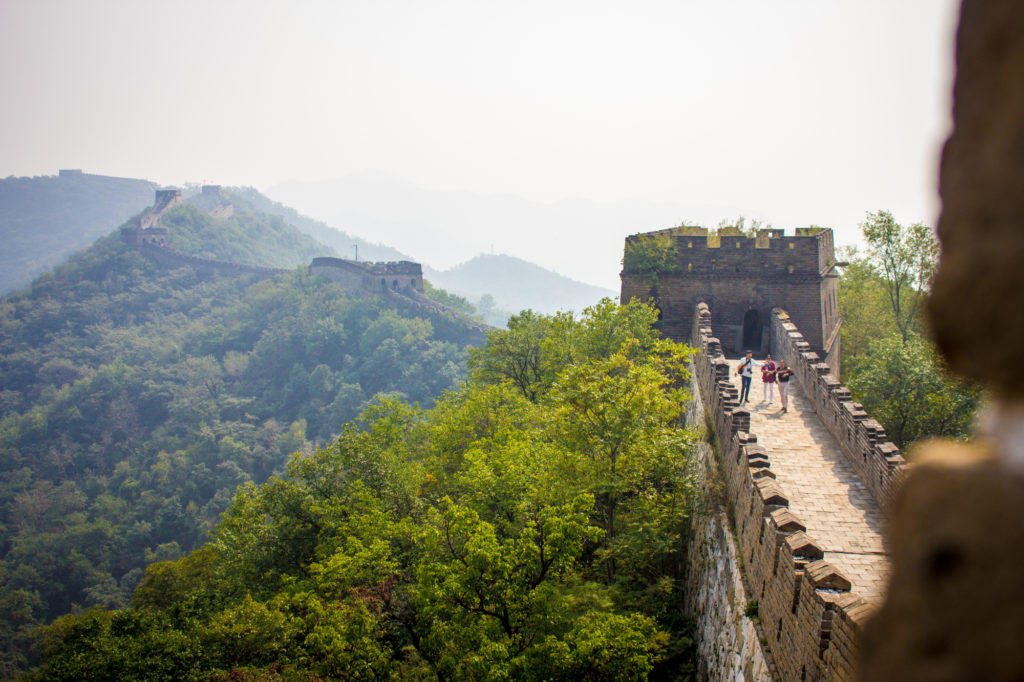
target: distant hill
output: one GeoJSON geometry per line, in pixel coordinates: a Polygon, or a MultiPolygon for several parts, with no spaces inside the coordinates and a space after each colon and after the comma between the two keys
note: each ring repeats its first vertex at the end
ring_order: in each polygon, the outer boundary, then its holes
{"type": "Polygon", "coordinates": [[[146,180],[103,176],[73,172],[55,176],[29,177],[8,177],[0,180],[0,238],[4,242],[0,254],[0,294],[28,284],[32,278],[64,260],[72,253],[88,245],[152,204],[156,184],[146,180]]]}
{"type": "Polygon", "coordinates": [[[618,297],[615,291],[582,283],[513,256],[481,254],[449,270],[441,271],[425,268],[425,275],[432,283],[478,304],[482,295],[489,294],[498,308],[514,313],[527,309],[548,314],[567,310],[580,311],[605,297],[618,297]]]}

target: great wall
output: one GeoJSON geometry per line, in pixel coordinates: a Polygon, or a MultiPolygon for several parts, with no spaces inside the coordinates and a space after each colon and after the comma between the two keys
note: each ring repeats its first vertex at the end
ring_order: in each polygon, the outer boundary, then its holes
{"type": "MultiPolygon", "coordinates": [[[[676,243],[676,267],[660,275],[655,285],[625,270],[622,274],[622,299],[652,299],[662,315],[658,325],[666,336],[689,344],[698,351],[693,361],[694,401],[687,407],[690,422],[708,426],[718,447],[703,445],[700,476],[705,491],[723,490],[717,505],[712,493],[704,514],[697,515],[689,554],[688,599],[696,624],[700,679],[811,680],[852,679],[861,626],[881,596],[889,565],[881,539],[882,511],[904,474],[904,460],[876,421],[869,418],[838,380],[838,363],[840,319],[836,307],[836,277],[831,230],[805,229],[788,238],[781,230],[762,230],[754,237],[731,235],[717,237],[697,227],[628,236],[625,248],[650,235],[666,235],[676,243]],[[791,413],[783,415],[741,405],[727,350],[737,353],[748,346],[786,361],[795,370],[791,413]]],[[[425,297],[421,265],[411,262],[371,263],[319,256],[308,265],[309,273],[327,278],[352,295],[375,295],[420,312],[451,315],[455,312],[425,297]]],[[[277,276],[288,270],[201,258],[174,250],[160,217],[182,202],[180,190],[157,190],[154,205],[140,217],[138,226],[122,227],[122,238],[158,263],[227,275],[277,276]]],[[[202,198],[223,218],[234,212],[218,186],[202,187],[202,198]]],[[[487,325],[472,323],[479,332],[488,331],[487,325]]]]}
{"type": "MultiPolygon", "coordinates": [[[[332,257],[317,257],[307,266],[310,274],[321,276],[339,285],[347,294],[357,296],[383,296],[390,304],[420,313],[451,317],[462,315],[453,309],[426,297],[421,264],[408,261],[376,263],[355,261],[332,257]]],[[[183,253],[170,247],[170,235],[159,223],[165,213],[182,203],[182,192],[178,189],[156,190],[154,204],[140,216],[138,226],[126,226],[121,229],[121,239],[153,260],[167,267],[192,267],[199,271],[230,275],[250,274],[262,277],[274,277],[290,270],[210,259],[183,253]]],[[[217,218],[228,218],[234,214],[234,207],[221,193],[220,185],[204,185],[201,189],[201,198],[211,207],[207,214],[217,218]]],[[[469,326],[477,332],[484,333],[493,327],[477,321],[468,321],[469,326]]]]}
{"type": "Polygon", "coordinates": [[[650,297],[661,312],[660,327],[668,337],[688,343],[698,351],[693,360],[693,402],[688,408],[689,423],[707,427],[713,435],[702,448],[700,478],[708,502],[696,519],[689,558],[688,599],[696,623],[700,680],[842,680],[854,678],[857,644],[864,621],[883,597],[889,562],[882,542],[883,512],[905,473],[905,461],[881,428],[851,397],[826,357],[838,358],[839,317],[835,309],[836,279],[831,230],[807,229],[787,238],[781,230],[762,231],[755,236],[714,236],[695,228],[675,228],[628,237],[625,249],[652,235],[665,235],[675,242],[675,263],[652,282],[626,270],[622,274],[622,300],[650,297]],[[795,373],[791,386],[791,411],[784,413],[759,398],[760,387],[755,385],[749,404],[740,404],[735,368],[739,354],[747,348],[786,361],[795,373]]]}

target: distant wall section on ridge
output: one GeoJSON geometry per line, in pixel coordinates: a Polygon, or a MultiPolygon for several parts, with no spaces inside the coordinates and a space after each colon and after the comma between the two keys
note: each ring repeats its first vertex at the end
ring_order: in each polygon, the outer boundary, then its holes
{"type": "Polygon", "coordinates": [[[332,257],[319,257],[312,260],[310,267],[311,274],[324,276],[340,285],[348,292],[384,293],[389,292],[413,292],[422,294],[424,290],[422,267],[419,263],[404,261],[381,263],[361,262],[332,257]]]}
{"type": "MultiPolygon", "coordinates": [[[[441,317],[436,319],[456,320],[461,317],[461,313],[426,297],[421,264],[409,261],[387,262],[380,263],[352,261],[334,257],[316,257],[308,267],[310,274],[322,276],[338,284],[349,294],[360,296],[385,296],[391,303],[413,311],[441,317]]],[[[203,258],[183,253],[168,247],[168,231],[159,225],[160,219],[167,210],[181,202],[181,190],[157,190],[154,205],[141,216],[139,227],[122,227],[121,238],[155,261],[170,267],[190,266],[202,271],[224,274],[255,274],[262,277],[270,277],[288,270],[203,258]]],[[[206,205],[207,212],[216,217],[225,217],[233,214],[232,206],[222,194],[219,185],[203,185],[200,198],[206,205]]],[[[494,328],[475,320],[468,320],[468,326],[482,335],[494,328]]]]}

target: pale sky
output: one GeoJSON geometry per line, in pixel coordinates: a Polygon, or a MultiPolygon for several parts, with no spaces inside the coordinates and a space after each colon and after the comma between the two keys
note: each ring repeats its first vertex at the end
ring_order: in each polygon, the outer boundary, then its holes
{"type": "MultiPolygon", "coordinates": [[[[55,174],[58,168],[154,180],[165,185],[201,182],[269,188],[283,182],[337,179],[368,170],[382,171],[424,189],[514,195],[534,201],[629,199],[725,207],[723,218],[743,213],[785,228],[813,224],[835,227],[838,243],[852,242],[866,210],[890,209],[900,221],[935,223],[937,158],[948,128],[957,0],[724,0],[534,2],[296,1],[0,0],[0,176],[55,174]]],[[[630,232],[666,227],[638,224],[630,232]]]]}

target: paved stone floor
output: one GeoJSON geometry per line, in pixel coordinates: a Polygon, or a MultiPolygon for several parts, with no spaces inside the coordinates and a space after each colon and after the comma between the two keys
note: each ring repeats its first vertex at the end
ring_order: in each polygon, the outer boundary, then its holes
{"type": "MultiPolygon", "coordinates": [[[[746,405],[751,414],[751,431],[768,453],[773,471],[781,488],[790,500],[790,509],[807,527],[807,532],[825,552],[825,558],[853,583],[852,591],[867,600],[878,603],[883,595],[889,568],[882,541],[884,517],[878,506],[847,461],[838,444],[819,419],[794,378],[791,383],[788,413],[782,413],[777,389],[772,403],[764,402],[760,373],[755,371],[750,399],[746,405]]],[[[738,390],[741,380],[734,374],[738,359],[732,359],[730,375],[738,390]]]]}

